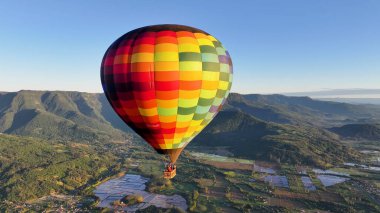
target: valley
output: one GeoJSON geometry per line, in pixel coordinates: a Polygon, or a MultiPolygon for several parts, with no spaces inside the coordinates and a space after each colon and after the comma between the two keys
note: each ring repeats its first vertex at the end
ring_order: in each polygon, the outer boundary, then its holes
{"type": "MultiPolygon", "coordinates": [[[[275,95],[271,96],[232,94],[224,108],[209,126],[188,146],[179,159],[177,176],[171,180],[164,180],[161,176],[165,157],[157,154],[126,126],[113,112],[102,94],[70,92],[23,91],[15,93],[0,93],[0,210],[35,211],[110,212],[125,205],[134,208],[138,201],[125,200],[126,204],[119,202],[99,206],[101,199],[96,196],[96,189],[103,184],[130,175],[137,175],[146,179],[145,192],[169,197],[177,195],[185,199],[188,212],[324,212],[380,212],[380,185],[379,156],[380,146],[377,136],[377,123],[380,119],[380,106],[354,105],[275,95]],[[369,129],[362,125],[370,125],[374,127],[369,129]]],[[[135,209],[136,212],[184,212],[183,208],[164,209],[163,206],[145,205],[145,208],[135,209]]]]}

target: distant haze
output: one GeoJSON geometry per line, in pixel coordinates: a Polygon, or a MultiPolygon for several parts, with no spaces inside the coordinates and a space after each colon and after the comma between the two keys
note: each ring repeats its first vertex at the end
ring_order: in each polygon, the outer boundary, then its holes
{"type": "Polygon", "coordinates": [[[375,104],[380,105],[380,89],[333,89],[331,90],[327,90],[315,91],[305,92],[283,93],[282,94],[289,96],[307,96],[312,98],[317,99],[328,101],[344,102],[348,103],[359,104],[375,104]]]}
{"type": "Polygon", "coordinates": [[[314,98],[380,98],[380,89],[333,89],[331,90],[326,90],[316,91],[304,92],[284,93],[282,94],[289,96],[308,96],[314,98]]]}

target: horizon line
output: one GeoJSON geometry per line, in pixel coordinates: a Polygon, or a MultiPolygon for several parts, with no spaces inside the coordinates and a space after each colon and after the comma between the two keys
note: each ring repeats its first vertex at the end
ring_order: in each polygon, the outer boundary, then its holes
{"type": "MultiPolygon", "coordinates": [[[[298,96],[312,97],[313,96],[319,98],[380,98],[380,88],[347,88],[345,89],[341,88],[338,89],[326,89],[306,91],[290,92],[261,92],[263,93],[257,92],[244,92],[232,91],[229,93],[235,93],[245,95],[259,94],[264,95],[275,95],[298,96]],[[308,94],[306,93],[333,92],[339,92],[363,92],[370,91],[373,93],[349,94],[327,94],[329,95],[323,94],[308,94]],[[341,97],[344,96],[348,96],[350,95],[379,95],[379,97],[341,97]]],[[[54,90],[46,89],[21,89],[19,90],[0,90],[0,93],[7,93],[27,91],[48,92],[74,92],[94,94],[101,94],[105,91],[86,91],[78,90],[52,89],[54,90]]]]}

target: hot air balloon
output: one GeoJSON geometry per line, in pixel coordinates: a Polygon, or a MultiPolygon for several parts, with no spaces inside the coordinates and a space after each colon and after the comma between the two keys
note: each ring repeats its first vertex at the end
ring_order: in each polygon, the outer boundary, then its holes
{"type": "Polygon", "coordinates": [[[175,177],[175,164],[181,152],[191,140],[195,137],[206,127],[219,111],[224,103],[230,91],[232,80],[232,63],[229,53],[215,37],[201,30],[187,26],[166,24],[142,27],[128,32],[115,41],[108,49],[103,58],[101,66],[101,81],[106,97],[115,111],[123,121],[147,142],[159,153],[170,156],[170,164],[166,169],[170,170],[170,174],[166,172],[164,176],[170,178],[175,177]]]}

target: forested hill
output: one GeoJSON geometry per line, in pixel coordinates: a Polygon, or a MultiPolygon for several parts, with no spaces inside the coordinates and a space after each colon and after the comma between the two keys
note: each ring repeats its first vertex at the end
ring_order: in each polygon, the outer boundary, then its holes
{"type": "Polygon", "coordinates": [[[360,140],[361,139],[371,140],[376,141],[380,141],[380,125],[378,124],[348,124],[340,127],[336,127],[329,129],[333,132],[334,132],[344,138],[360,140]]]}
{"type": "Polygon", "coordinates": [[[123,140],[127,137],[128,129],[117,115],[112,110],[103,94],[95,94],[74,92],[46,91],[22,91],[11,93],[4,93],[0,94],[0,132],[45,138],[46,139],[56,139],[77,141],[110,140],[123,140]]]}
{"type": "Polygon", "coordinates": [[[325,128],[360,122],[361,123],[380,123],[380,105],[359,105],[326,101],[315,100],[308,97],[292,97],[281,95],[260,95],[256,94],[244,95],[234,93],[229,96],[228,105],[233,108],[237,108],[262,120],[279,123],[307,125],[325,128]]]}

